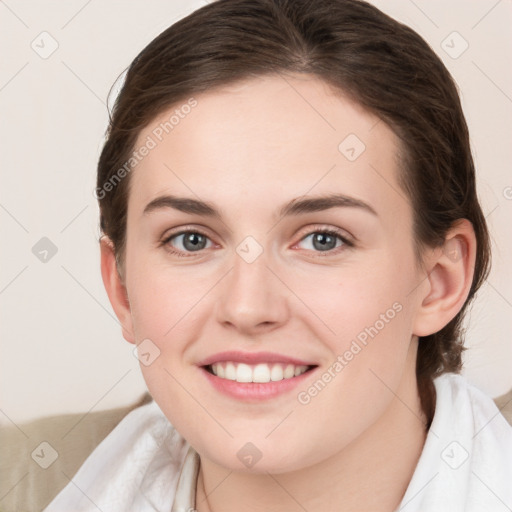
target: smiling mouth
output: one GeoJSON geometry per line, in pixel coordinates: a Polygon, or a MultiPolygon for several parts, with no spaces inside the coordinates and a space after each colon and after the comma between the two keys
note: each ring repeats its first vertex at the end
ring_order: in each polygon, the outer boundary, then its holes
{"type": "Polygon", "coordinates": [[[221,379],[234,381],[242,383],[265,383],[291,379],[299,376],[317,367],[317,365],[300,365],[277,363],[260,363],[253,365],[229,361],[225,361],[203,366],[208,372],[221,379]]]}

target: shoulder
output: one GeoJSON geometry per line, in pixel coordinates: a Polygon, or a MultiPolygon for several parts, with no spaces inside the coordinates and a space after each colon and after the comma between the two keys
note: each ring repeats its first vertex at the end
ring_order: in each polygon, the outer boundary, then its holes
{"type": "Polygon", "coordinates": [[[428,433],[422,453],[401,504],[400,510],[406,506],[411,512],[464,510],[470,512],[485,510],[497,510],[504,503],[512,502],[512,488],[509,483],[512,472],[512,428],[491,398],[460,374],[446,373],[434,379],[436,391],[436,403],[434,417],[428,433]]]}
{"type": "Polygon", "coordinates": [[[452,439],[457,440],[459,444],[472,454],[474,463],[479,465],[496,464],[501,460],[502,468],[507,468],[506,473],[512,473],[512,426],[501,412],[493,399],[476,386],[468,381],[466,377],[453,373],[446,373],[434,379],[437,394],[436,401],[436,411],[432,425],[434,433],[439,432],[452,439]]]}
{"type": "Polygon", "coordinates": [[[449,372],[438,376],[434,381],[440,406],[444,405],[453,407],[455,413],[460,412],[470,408],[471,413],[475,420],[475,428],[480,421],[487,422],[491,420],[498,419],[495,423],[501,425],[506,430],[512,430],[512,390],[506,395],[497,399],[493,399],[472,383],[463,375],[449,372]]]}
{"type": "Polygon", "coordinates": [[[104,512],[129,510],[133,503],[137,503],[140,510],[154,510],[145,506],[149,500],[163,500],[163,504],[171,502],[178,476],[189,446],[185,439],[180,435],[155,402],[151,401],[130,411],[88,457],[69,483],[44,512],[55,512],[68,510],[83,511],[92,510],[91,501],[104,512]]]}
{"type": "Polygon", "coordinates": [[[164,451],[172,458],[180,458],[188,446],[186,441],[170,422],[156,402],[152,400],[132,410],[123,418],[112,432],[110,438],[112,438],[104,440],[113,444],[121,440],[123,444],[132,446],[134,451],[138,448],[139,444],[143,445],[145,450],[150,449],[164,451]]]}
{"type": "Polygon", "coordinates": [[[111,464],[113,452],[118,454],[117,465],[122,461],[135,460],[139,463],[149,462],[149,458],[158,456],[166,459],[171,462],[181,462],[187,447],[187,442],[169,421],[155,401],[151,402],[134,409],[125,416],[114,429],[102,442],[92,454],[90,458],[97,462],[107,465],[111,464]]]}

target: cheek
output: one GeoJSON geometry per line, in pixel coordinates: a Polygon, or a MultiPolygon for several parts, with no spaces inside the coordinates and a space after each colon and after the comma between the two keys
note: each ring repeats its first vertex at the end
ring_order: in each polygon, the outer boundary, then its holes
{"type": "Polygon", "coordinates": [[[326,361],[327,373],[324,377],[330,390],[323,395],[319,402],[338,402],[343,410],[359,410],[358,418],[362,421],[381,407],[390,397],[388,386],[395,390],[402,375],[411,340],[413,308],[408,306],[407,295],[410,291],[414,275],[398,269],[405,264],[392,257],[385,258],[383,254],[369,265],[343,269],[336,275],[331,271],[326,279],[303,281],[295,284],[297,292],[315,315],[308,311],[309,319],[307,325],[316,325],[316,337],[323,343],[331,357],[326,361]]]}
{"type": "Polygon", "coordinates": [[[318,269],[307,274],[294,275],[290,273],[287,277],[287,282],[306,307],[304,309],[304,315],[309,314],[311,318],[318,326],[320,337],[325,339],[331,336],[337,349],[344,349],[347,342],[361,334],[360,339],[364,341],[366,329],[375,326],[379,332],[392,330],[388,327],[395,323],[395,328],[401,324],[394,321],[397,316],[397,310],[403,310],[406,292],[410,287],[410,277],[400,272],[392,258],[375,258],[365,264],[351,264],[336,269],[332,268],[318,269]]]}
{"type": "Polygon", "coordinates": [[[131,306],[133,327],[137,342],[146,343],[152,358],[150,364],[145,364],[139,352],[141,372],[151,394],[177,428],[189,433],[193,431],[194,427],[190,420],[194,404],[184,387],[187,382],[190,386],[190,375],[184,365],[184,357],[190,340],[198,339],[200,326],[204,324],[198,316],[201,310],[198,303],[205,293],[205,284],[186,278],[183,272],[165,270],[140,260],[135,267],[138,275],[130,282],[133,298],[130,302],[131,306]]]}
{"type": "MultiPolygon", "coordinates": [[[[297,391],[297,399],[306,414],[310,415],[310,422],[304,422],[304,428],[313,440],[318,436],[318,417],[324,422],[321,431],[323,437],[331,442],[330,446],[340,447],[354,439],[376,421],[390,405],[402,379],[410,347],[410,313],[401,300],[394,300],[397,296],[384,286],[380,289],[370,288],[363,290],[346,282],[343,293],[340,286],[337,292],[338,298],[335,304],[325,299],[323,311],[325,322],[336,334],[324,330],[321,339],[331,355],[330,360],[325,361],[322,371],[297,391]]],[[[322,455],[328,458],[330,449],[323,445],[318,449],[326,451],[322,455]]],[[[319,299],[317,305],[322,306],[319,299]]]]}
{"type": "Polygon", "coordinates": [[[161,350],[165,349],[166,342],[180,331],[185,324],[190,324],[195,309],[208,289],[203,278],[190,267],[177,267],[173,269],[163,266],[161,262],[153,262],[138,255],[134,255],[127,275],[133,277],[127,281],[133,324],[137,339],[146,338],[154,339],[156,344],[161,345],[161,350]]]}

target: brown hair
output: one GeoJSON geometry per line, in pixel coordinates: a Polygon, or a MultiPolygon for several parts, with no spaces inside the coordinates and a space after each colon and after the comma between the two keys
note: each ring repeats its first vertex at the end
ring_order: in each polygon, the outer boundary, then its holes
{"type": "Polygon", "coordinates": [[[99,160],[97,180],[101,230],[112,240],[119,265],[124,261],[127,205],[130,180],[128,174],[107,190],[105,186],[130,159],[138,135],[157,115],[193,95],[240,80],[273,73],[292,72],[312,74],[346,94],[387,123],[403,143],[404,153],[401,157],[400,184],[413,204],[415,246],[421,261],[421,247],[441,245],[449,228],[459,219],[466,218],[472,222],[477,241],[477,253],[472,286],[463,309],[440,332],[420,338],[416,369],[421,403],[430,427],[435,407],[435,389],[431,379],[445,372],[460,372],[462,365],[462,322],[464,311],[489,272],[490,260],[489,235],[476,192],[474,166],[467,127],[455,83],[440,59],[416,32],[386,15],[370,4],[356,0],[217,0],[197,10],[168,28],[143,49],[128,68],[124,84],[114,106],[104,146],[99,160]]]}

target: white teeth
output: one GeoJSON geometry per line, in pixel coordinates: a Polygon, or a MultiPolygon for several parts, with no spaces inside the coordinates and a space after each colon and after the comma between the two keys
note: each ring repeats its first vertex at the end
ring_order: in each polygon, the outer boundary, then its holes
{"type": "Polygon", "coordinates": [[[252,375],[253,382],[257,382],[264,383],[270,382],[271,378],[270,374],[268,370],[268,365],[264,364],[259,364],[254,367],[252,375]]]}
{"type": "Polygon", "coordinates": [[[295,373],[295,366],[290,364],[286,366],[284,373],[284,378],[286,379],[294,377],[295,373]]]}
{"type": "Polygon", "coordinates": [[[212,373],[218,377],[243,383],[255,382],[256,383],[267,383],[271,381],[279,381],[285,379],[289,379],[298,376],[307,371],[308,367],[304,365],[296,366],[292,364],[284,365],[280,363],[274,364],[261,363],[253,366],[243,363],[223,362],[221,363],[215,363],[210,366],[212,373]]]}
{"type": "Polygon", "coordinates": [[[234,364],[232,363],[227,363],[225,369],[225,378],[229,380],[236,380],[236,369],[234,364]]]}
{"type": "Polygon", "coordinates": [[[241,363],[237,365],[236,374],[236,381],[239,382],[252,382],[252,370],[250,366],[242,363],[241,363]]]}
{"type": "Polygon", "coordinates": [[[271,380],[274,381],[278,381],[283,380],[283,370],[281,366],[279,365],[274,365],[271,371],[270,376],[271,380]]]}

